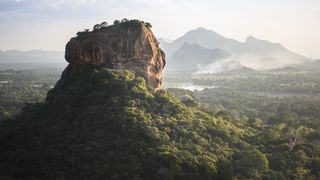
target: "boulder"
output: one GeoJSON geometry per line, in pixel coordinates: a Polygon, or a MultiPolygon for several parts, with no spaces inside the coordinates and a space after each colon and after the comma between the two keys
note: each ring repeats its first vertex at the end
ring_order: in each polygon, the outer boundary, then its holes
{"type": "Polygon", "coordinates": [[[84,66],[92,65],[98,67],[105,67],[118,70],[132,70],[138,75],[144,77],[148,85],[158,90],[161,88],[162,80],[162,72],[165,65],[165,53],[160,49],[159,44],[149,27],[146,26],[143,22],[136,20],[129,21],[114,25],[93,30],[92,32],[81,32],[77,33],[78,36],[73,38],[67,43],[65,51],[65,59],[69,64],[64,71],[58,84],[62,84],[64,80],[82,71],[84,66]]]}

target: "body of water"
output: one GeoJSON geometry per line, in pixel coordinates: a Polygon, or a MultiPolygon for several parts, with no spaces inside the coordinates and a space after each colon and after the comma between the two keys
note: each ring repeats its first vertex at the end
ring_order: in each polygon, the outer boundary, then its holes
{"type": "Polygon", "coordinates": [[[180,87],[179,88],[188,90],[193,91],[198,90],[196,91],[201,91],[205,89],[211,89],[219,87],[217,86],[213,86],[197,85],[190,84],[187,84],[183,85],[180,87]]]}

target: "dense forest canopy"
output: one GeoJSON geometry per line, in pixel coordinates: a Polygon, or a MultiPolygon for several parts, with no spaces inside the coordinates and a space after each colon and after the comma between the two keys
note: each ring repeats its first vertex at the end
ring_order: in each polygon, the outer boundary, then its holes
{"type": "MultiPolygon", "coordinates": [[[[122,72],[106,69],[93,69],[67,82],[67,87],[50,90],[44,102],[45,92],[51,88],[58,76],[49,73],[38,76],[36,72],[22,71],[2,71],[2,81],[10,80],[10,83],[1,83],[2,97],[9,99],[12,93],[19,93],[22,100],[12,99],[12,106],[5,106],[6,101],[1,100],[2,114],[0,128],[1,153],[0,168],[2,178],[20,178],[25,177],[45,179],[52,178],[80,178],[99,179],[107,177],[113,179],[226,179],[236,178],[273,179],[297,179],[306,178],[315,179],[319,177],[320,160],[319,123],[319,99],[304,97],[294,97],[280,98],[257,95],[224,88],[208,89],[201,91],[190,91],[178,89],[167,89],[172,93],[162,90],[157,92],[147,87],[143,78],[137,77],[131,72],[122,72]],[[20,91],[19,79],[25,79],[25,86],[40,89],[39,95],[27,95],[28,91],[20,91]],[[24,105],[20,102],[39,103],[26,105],[18,116],[19,109],[24,105]]],[[[31,89],[30,92],[38,92],[31,89]]]]}

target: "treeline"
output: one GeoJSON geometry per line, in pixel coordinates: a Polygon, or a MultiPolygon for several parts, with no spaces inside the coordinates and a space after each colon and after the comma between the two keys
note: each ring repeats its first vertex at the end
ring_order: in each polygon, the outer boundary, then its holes
{"type": "Polygon", "coordinates": [[[193,77],[193,83],[196,85],[211,85],[231,88],[238,91],[247,91],[251,92],[255,91],[262,92],[273,92],[302,93],[315,94],[320,93],[320,76],[316,74],[279,74],[246,74],[244,75],[197,75],[193,77]]]}
{"type": "Polygon", "coordinates": [[[59,179],[195,179],[312,179],[316,180],[320,178],[320,99],[306,97],[293,97],[279,98],[247,93],[229,88],[219,88],[193,92],[179,89],[169,89],[169,92],[163,90],[156,92],[146,86],[144,79],[128,71],[122,72],[100,68],[69,80],[66,87],[61,89],[57,88],[50,91],[44,104],[47,90],[51,88],[59,77],[57,72],[48,73],[28,71],[1,71],[1,107],[8,113],[16,114],[24,105],[22,112],[17,118],[9,114],[10,120],[0,122],[0,178],[59,179]],[[34,103],[24,106],[25,102],[34,103]]]}
{"type": "MultiPolygon", "coordinates": [[[[225,88],[219,88],[215,89],[209,89],[194,92],[180,89],[168,89],[177,97],[188,106],[193,106],[196,104],[199,108],[216,117],[222,117],[229,122],[246,129],[250,129],[251,134],[247,137],[246,142],[256,147],[262,154],[266,156],[268,163],[268,172],[265,173],[265,178],[270,179],[316,179],[320,177],[319,171],[320,167],[320,132],[320,99],[305,97],[293,97],[280,98],[263,96],[236,91],[225,88]]],[[[233,169],[231,164],[229,168],[233,169]]]]}
{"type": "Polygon", "coordinates": [[[6,118],[11,118],[20,112],[20,109],[27,103],[32,103],[41,102],[45,99],[47,91],[52,88],[59,77],[60,69],[40,69],[38,70],[18,70],[20,71],[12,70],[8,70],[0,71],[0,121],[6,118]]]}
{"type": "Polygon", "coordinates": [[[152,27],[151,23],[142,21],[136,19],[130,20],[126,18],[121,19],[123,20],[114,20],[113,24],[109,24],[109,23],[105,21],[98,24],[95,24],[93,27],[91,32],[90,29],[85,29],[82,31],[77,32],[77,37],[80,38],[84,37],[89,34],[87,33],[100,31],[110,28],[108,27],[117,26],[123,26],[127,27],[129,26],[134,27],[141,24],[150,29],[152,28],[152,27]]]}

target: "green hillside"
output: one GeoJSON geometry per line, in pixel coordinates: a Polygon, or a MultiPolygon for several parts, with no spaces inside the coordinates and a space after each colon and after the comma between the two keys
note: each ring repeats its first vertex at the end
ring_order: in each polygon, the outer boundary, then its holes
{"type": "Polygon", "coordinates": [[[0,174],[4,177],[39,179],[174,179],[212,179],[217,175],[220,161],[228,161],[234,152],[233,147],[247,147],[241,139],[248,133],[219,118],[212,118],[196,109],[186,107],[166,91],[155,91],[146,87],[145,80],[141,77],[136,77],[132,72],[126,71],[122,72],[106,69],[94,69],[68,80],[63,86],[54,89],[49,92],[45,103],[27,105],[16,119],[3,122],[0,127],[0,159],[0,174]]]}
{"type": "Polygon", "coordinates": [[[276,126],[266,125],[258,119],[241,119],[229,116],[224,113],[205,113],[199,109],[198,104],[191,96],[195,96],[184,92],[173,92],[181,95],[181,102],[168,92],[163,90],[156,91],[146,86],[144,78],[136,77],[134,73],[127,71],[120,72],[115,70],[89,68],[88,70],[64,82],[49,92],[45,102],[27,105],[22,109],[22,113],[13,119],[0,121],[0,179],[84,179],[147,180],[151,179],[160,180],[185,180],[236,179],[315,179],[319,177],[320,158],[320,149],[318,145],[319,133],[312,129],[299,126],[298,130],[305,134],[303,140],[287,139],[286,131],[292,131],[281,124],[276,126]]]}

